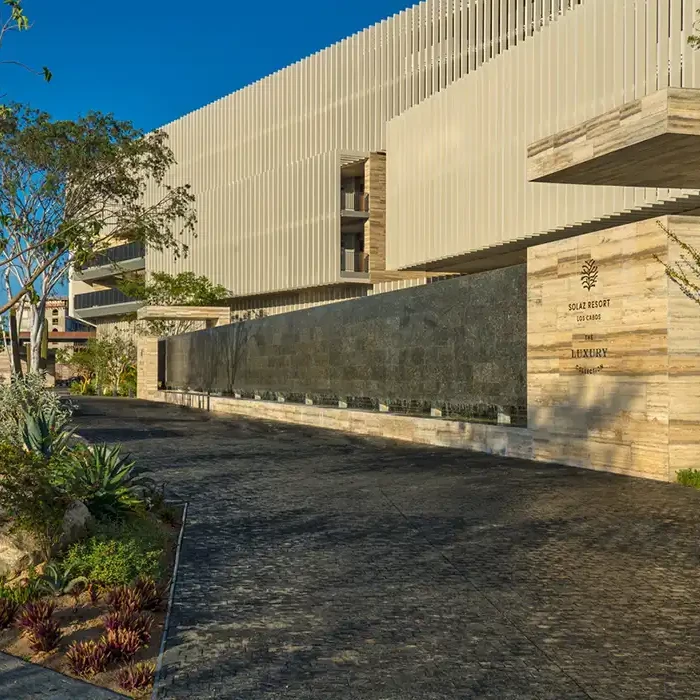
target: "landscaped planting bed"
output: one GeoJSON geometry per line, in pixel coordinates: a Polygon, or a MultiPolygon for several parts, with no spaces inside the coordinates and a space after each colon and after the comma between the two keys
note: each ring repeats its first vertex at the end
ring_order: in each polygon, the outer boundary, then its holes
{"type": "Polygon", "coordinates": [[[0,388],[0,649],[34,663],[134,697],[146,697],[151,688],[160,646],[182,512],[165,502],[163,485],[156,484],[116,445],[86,445],[67,429],[72,408],[61,404],[34,378],[16,381],[11,388],[0,388]]]}

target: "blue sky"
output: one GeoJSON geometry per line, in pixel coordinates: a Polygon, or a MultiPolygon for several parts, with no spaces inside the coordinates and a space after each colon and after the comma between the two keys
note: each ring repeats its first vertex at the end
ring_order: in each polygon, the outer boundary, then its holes
{"type": "Polygon", "coordinates": [[[0,65],[2,88],[6,100],[27,102],[60,118],[72,118],[91,109],[112,113],[146,130],[160,126],[401,10],[411,4],[409,0],[362,0],[351,3],[322,2],[318,0],[296,3],[269,0],[265,2],[158,0],[118,3],[106,0],[24,0],[25,10],[33,24],[31,31],[11,36],[2,47],[2,58],[22,61],[34,67],[49,66],[55,76],[49,84],[13,66],[0,65]]]}

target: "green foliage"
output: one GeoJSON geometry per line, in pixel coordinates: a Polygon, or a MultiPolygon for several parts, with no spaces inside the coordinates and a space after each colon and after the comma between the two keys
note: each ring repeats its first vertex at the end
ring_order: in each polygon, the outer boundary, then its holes
{"type": "Polygon", "coordinates": [[[118,671],[116,676],[117,682],[122,689],[130,692],[147,689],[153,684],[155,672],[155,665],[147,662],[141,662],[136,664],[131,664],[122,668],[118,671]]]}
{"type": "Polygon", "coordinates": [[[27,414],[34,416],[46,416],[55,429],[62,427],[70,420],[73,409],[72,404],[63,402],[55,391],[45,386],[45,373],[30,373],[22,377],[14,377],[10,383],[0,385],[0,440],[17,445],[23,444],[21,431],[26,419],[27,414]]]}
{"type": "Polygon", "coordinates": [[[47,459],[62,455],[66,450],[74,431],[65,430],[66,421],[63,414],[58,412],[54,407],[45,413],[41,412],[37,414],[25,413],[22,423],[19,427],[22,443],[25,449],[47,459]]]}
{"type": "Polygon", "coordinates": [[[71,454],[71,463],[65,476],[65,487],[73,497],[82,500],[95,517],[116,516],[128,511],[143,508],[143,503],[138,490],[149,480],[135,474],[135,462],[127,456],[122,456],[120,445],[99,444],[86,446],[82,445],[75,448],[71,454]]]}
{"type": "Polygon", "coordinates": [[[679,470],[676,475],[677,481],[680,484],[698,489],[700,489],[700,470],[692,469],[688,468],[688,469],[679,470]]]}
{"type": "Polygon", "coordinates": [[[72,673],[83,678],[90,678],[97,674],[106,670],[107,666],[111,659],[109,651],[104,639],[97,641],[73,642],[66,652],[66,659],[72,673]]]}
{"type": "Polygon", "coordinates": [[[155,130],[147,134],[125,121],[120,121],[109,115],[93,112],[74,120],[54,120],[47,114],[15,103],[4,110],[0,133],[0,233],[6,244],[0,251],[0,266],[10,264],[13,256],[24,254],[28,261],[17,274],[21,289],[0,308],[1,314],[25,294],[35,294],[44,299],[65,275],[71,254],[73,263],[80,268],[99,251],[116,241],[143,241],[152,250],[170,250],[176,258],[186,253],[187,248],[181,241],[181,234],[195,235],[194,198],[188,185],[169,185],[166,178],[175,161],[164,132],[155,130]],[[146,201],[143,195],[148,186],[154,186],[161,197],[156,201],[146,201]],[[34,284],[46,272],[50,284],[35,288],[34,284]]]}
{"type": "Polygon", "coordinates": [[[70,568],[64,567],[55,562],[51,562],[46,567],[43,574],[39,578],[37,583],[39,590],[53,596],[58,596],[66,594],[71,594],[79,591],[89,583],[84,576],[73,576],[70,568]]]}
{"type": "Polygon", "coordinates": [[[0,443],[0,510],[4,515],[12,520],[15,528],[27,531],[36,536],[47,557],[60,536],[62,519],[71,499],[64,490],[55,484],[54,462],[45,459],[41,456],[7,443],[0,443]]]}
{"type": "Polygon", "coordinates": [[[679,259],[672,264],[668,264],[657,255],[653,257],[665,268],[667,277],[676,284],[687,297],[696,303],[700,305],[700,251],[684,241],[675,233],[657,221],[659,226],[667,235],[670,240],[678,246],[679,254],[679,259]]]}
{"type": "Polygon", "coordinates": [[[157,524],[146,518],[132,517],[124,521],[99,524],[96,533],[86,540],[72,545],[65,556],[64,564],[77,574],[84,576],[90,581],[97,582],[105,586],[117,586],[130,584],[140,576],[161,579],[164,569],[164,554],[168,536],[157,524]]]}
{"type": "MultiPolygon", "coordinates": [[[[125,279],[120,283],[120,288],[125,294],[144,301],[150,306],[226,306],[225,302],[232,294],[221,285],[214,284],[205,276],[197,276],[191,270],[176,275],[160,272],[154,272],[147,281],[145,278],[125,279]]],[[[145,322],[147,332],[152,335],[169,336],[184,333],[194,329],[196,322],[176,320],[158,320],[145,322]]]]}
{"type": "Polygon", "coordinates": [[[38,584],[38,577],[33,567],[29,573],[28,577],[18,585],[13,586],[9,586],[5,578],[0,578],[0,600],[6,600],[11,602],[18,606],[22,606],[31,601],[35,600],[40,597],[41,593],[38,584]]]}
{"type": "Polygon", "coordinates": [[[114,395],[127,391],[130,382],[135,388],[136,367],[136,349],[131,339],[119,333],[115,333],[110,336],[89,339],[87,345],[72,353],[64,352],[61,356],[61,361],[69,365],[82,379],[80,385],[75,387],[75,393],[86,395],[95,393],[100,394],[102,388],[109,387],[114,395]]]}

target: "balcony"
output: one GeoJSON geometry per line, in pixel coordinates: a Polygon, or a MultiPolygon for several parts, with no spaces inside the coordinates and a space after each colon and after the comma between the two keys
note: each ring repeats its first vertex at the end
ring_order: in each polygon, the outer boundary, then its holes
{"type": "Polygon", "coordinates": [[[109,248],[95,255],[83,268],[74,270],[74,280],[88,281],[102,278],[111,277],[122,272],[135,271],[145,269],[145,245],[141,242],[131,242],[109,248]]]}
{"type": "Polygon", "coordinates": [[[369,197],[368,193],[361,191],[347,191],[341,190],[340,197],[340,202],[341,218],[352,219],[366,219],[369,215],[369,197]]]}
{"type": "Polygon", "coordinates": [[[118,289],[109,289],[74,295],[74,307],[77,315],[84,319],[88,319],[136,312],[145,302],[128,296],[118,289]]]}
{"type": "Polygon", "coordinates": [[[342,277],[346,278],[369,279],[369,256],[362,251],[355,250],[351,249],[341,248],[340,268],[342,277]]]}

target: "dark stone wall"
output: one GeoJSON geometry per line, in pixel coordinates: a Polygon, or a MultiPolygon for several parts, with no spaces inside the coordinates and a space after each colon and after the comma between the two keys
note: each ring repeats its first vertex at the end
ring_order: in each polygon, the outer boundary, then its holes
{"type": "Polygon", "coordinates": [[[164,341],[166,348],[166,386],[171,388],[228,393],[253,391],[349,397],[371,397],[384,401],[444,402],[524,407],[526,403],[526,265],[519,265],[407,289],[177,336],[164,341]]]}

